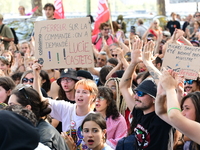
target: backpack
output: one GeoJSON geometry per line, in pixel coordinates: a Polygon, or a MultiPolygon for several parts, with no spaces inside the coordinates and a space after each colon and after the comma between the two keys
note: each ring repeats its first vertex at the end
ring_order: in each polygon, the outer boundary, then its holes
{"type": "Polygon", "coordinates": [[[137,143],[135,136],[135,134],[132,134],[119,140],[116,147],[116,150],[138,150],[137,144],[136,141],[137,143]]]}
{"type": "Polygon", "coordinates": [[[13,34],[14,38],[14,43],[17,44],[18,44],[19,41],[15,31],[14,28],[10,28],[13,34]]]}
{"type": "MultiPolygon", "coordinates": [[[[18,44],[18,40],[19,41],[15,31],[14,28],[10,28],[14,37],[14,43],[17,44],[18,44]]],[[[0,34],[2,30],[5,24],[3,24],[0,30],[0,34]]]]}

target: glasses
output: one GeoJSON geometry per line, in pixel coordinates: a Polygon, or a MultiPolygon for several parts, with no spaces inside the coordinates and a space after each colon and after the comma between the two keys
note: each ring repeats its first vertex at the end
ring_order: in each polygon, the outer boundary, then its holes
{"type": "Polygon", "coordinates": [[[186,83],[190,85],[194,83],[192,82],[195,80],[185,80],[184,83],[185,86],[186,84],[186,83]]]}
{"type": "Polygon", "coordinates": [[[200,15],[195,15],[195,17],[200,17],[200,15]]]}
{"type": "Polygon", "coordinates": [[[109,31],[111,29],[102,29],[105,31],[109,31]]]}
{"type": "Polygon", "coordinates": [[[0,56],[0,59],[3,60],[8,61],[8,59],[6,57],[2,56],[0,56]]]}
{"type": "Polygon", "coordinates": [[[73,79],[69,78],[63,78],[62,77],[61,82],[65,82],[69,83],[73,81],[73,79]]]}
{"type": "Polygon", "coordinates": [[[29,81],[31,83],[33,83],[34,79],[35,78],[29,78],[31,79],[25,78],[23,78],[22,81],[22,83],[27,83],[29,81]]]}
{"type": "Polygon", "coordinates": [[[117,57],[117,54],[112,54],[112,57],[117,57]]]}
{"type": "Polygon", "coordinates": [[[106,60],[99,58],[96,59],[103,62],[106,60]]]}
{"type": "Polygon", "coordinates": [[[27,99],[29,104],[31,105],[30,97],[29,97],[28,93],[27,93],[25,88],[23,87],[18,90],[26,99],[27,99]]]}
{"type": "Polygon", "coordinates": [[[101,101],[105,100],[104,97],[100,96],[96,98],[96,102],[97,100],[101,101]]]}
{"type": "Polygon", "coordinates": [[[142,97],[147,94],[141,91],[136,91],[134,92],[138,95],[137,96],[142,97]]]}

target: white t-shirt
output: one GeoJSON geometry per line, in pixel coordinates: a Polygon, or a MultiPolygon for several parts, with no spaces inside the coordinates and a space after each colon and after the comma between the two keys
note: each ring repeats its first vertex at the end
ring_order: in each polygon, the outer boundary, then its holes
{"type": "Polygon", "coordinates": [[[83,116],[77,116],[76,113],[76,104],[72,104],[63,100],[55,100],[49,99],[49,103],[52,110],[50,114],[52,117],[62,122],[62,131],[66,131],[70,130],[70,126],[72,120],[73,121],[75,122],[74,130],[75,128],[76,130],[81,126],[82,122],[84,119],[90,112],[87,115],[83,116]]]}
{"type": "Polygon", "coordinates": [[[89,112],[88,114],[84,116],[77,116],[76,113],[76,104],[72,104],[63,100],[55,100],[49,99],[49,103],[52,110],[50,114],[52,117],[62,122],[62,131],[67,133],[73,135],[76,135],[71,137],[75,137],[73,138],[77,139],[77,145],[78,147],[81,143],[82,145],[82,149],[84,150],[85,148],[86,147],[84,142],[83,141],[83,137],[81,133],[81,126],[82,122],[87,115],[93,111],[89,112]],[[71,124],[72,121],[75,122],[75,126],[72,129],[71,124]],[[71,129],[71,133],[70,131],[71,129]]]}
{"type": "Polygon", "coordinates": [[[33,150],[51,150],[49,147],[39,142],[38,147],[35,149],[33,150]]]}

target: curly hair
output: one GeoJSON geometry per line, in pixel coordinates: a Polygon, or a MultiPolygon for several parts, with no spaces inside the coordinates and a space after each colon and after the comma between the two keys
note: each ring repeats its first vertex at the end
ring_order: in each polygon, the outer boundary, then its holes
{"type": "Polygon", "coordinates": [[[98,89],[99,93],[98,91],[98,97],[102,96],[107,102],[107,106],[108,104],[106,111],[106,116],[107,118],[111,116],[112,116],[113,121],[114,120],[117,119],[120,115],[118,110],[117,107],[116,102],[113,98],[113,94],[112,90],[107,87],[103,86],[102,86],[98,87],[98,89]]]}

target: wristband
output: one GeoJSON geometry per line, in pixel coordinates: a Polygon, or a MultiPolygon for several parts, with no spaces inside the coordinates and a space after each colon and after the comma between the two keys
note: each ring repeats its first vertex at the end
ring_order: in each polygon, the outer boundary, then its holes
{"type": "Polygon", "coordinates": [[[173,108],[169,108],[167,113],[169,114],[169,112],[173,109],[179,110],[181,113],[181,109],[176,107],[171,107],[173,108]]]}

